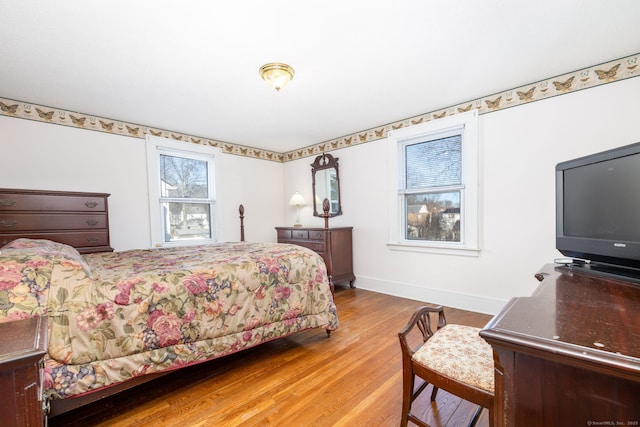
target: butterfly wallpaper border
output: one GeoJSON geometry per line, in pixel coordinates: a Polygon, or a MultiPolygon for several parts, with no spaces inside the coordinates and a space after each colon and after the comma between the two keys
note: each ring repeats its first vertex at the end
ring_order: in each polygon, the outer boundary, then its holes
{"type": "Polygon", "coordinates": [[[317,155],[327,152],[386,138],[389,131],[430,121],[476,109],[481,115],[497,111],[626,79],[639,76],[638,61],[640,53],[525,85],[392,123],[351,134],[288,152],[282,153],[225,142],[91,115],[63,110],[0,97],[0,115],[31,120],[144,139],[147,134],[162,137],[220,148],[224,153],[280,162],[286,162],[317,155]]]}

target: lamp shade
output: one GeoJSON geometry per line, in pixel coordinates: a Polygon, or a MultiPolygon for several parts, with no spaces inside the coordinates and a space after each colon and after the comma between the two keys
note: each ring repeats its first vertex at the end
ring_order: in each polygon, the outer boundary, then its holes
{"type": "Polygon", "coordinates": [[[303,197],[299,192],[295,192],[292,196],[289,202],[290,205],[295,206],[304,206],[306,203],[303,197]]]}

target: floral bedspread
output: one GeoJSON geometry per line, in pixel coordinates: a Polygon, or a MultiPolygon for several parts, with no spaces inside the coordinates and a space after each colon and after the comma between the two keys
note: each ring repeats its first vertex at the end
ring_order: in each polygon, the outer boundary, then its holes
{"type": "Polygon", "coordinates": [[[63,398],[86,393],[144,374],[173,369],[218,357],[308,328],[336,329],[339,323],[329,287],[325,265],[317,254],[299,246],[268,243],[233,243],[81,255],[72,247],[45,240],[18,239],[0,249],[0,323],[44,314],[49,317],[49,342],[45,365],[45,391],[49,398],[63,398]]]}

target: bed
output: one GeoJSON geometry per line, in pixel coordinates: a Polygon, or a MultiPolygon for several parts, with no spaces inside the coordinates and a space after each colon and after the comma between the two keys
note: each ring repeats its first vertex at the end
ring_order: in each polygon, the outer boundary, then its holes
{"type": "Polygon", "coordinates": [[[55,415],[153,378],[163,373],[223,356],[310,328],[321,328],[329,332],[338,328],[338,319],[324,263],[318,254],[300,246],[271,243],[238,242],[185,247],[80,254],[73,246],[46,239],[17,238],[4,245],[0,251],[0,323],[38,316],[48,317],[49,339],[44,362],[44,394],[51,406],[51,415],[55,415]]]}

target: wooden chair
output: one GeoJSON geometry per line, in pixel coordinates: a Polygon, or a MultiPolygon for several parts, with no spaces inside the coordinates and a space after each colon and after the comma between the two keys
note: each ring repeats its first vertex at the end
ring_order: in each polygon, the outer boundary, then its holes
{"type": "Polygon", "coordinates": [[[442,306],[434,307],[423,306],[416,309],[406,326],[398,334],[402,351],[403,367],[403,401],[401,427],[406,427],[409,420],[422,427],[431,427],[411,413],[412,401],[430,384],[434,385],[430,400],[434,402],[438,387],[463,399],[479,405],[469,425],[475,425],[483,407],[489,409],[489,424],[493,426],[494,390],[494,364],[491,346],[478,334],[481,329],[463,325],[447,324],[442,306]],[[408,336],[416,325],[422,334],[420,342],[411,344],[408,336]],[[433,331],[431,325],[431,316],[438,315],[437,330],[433,331]],[[424,382],[415,390],[415,377],[420,377],[424,382]]]}

